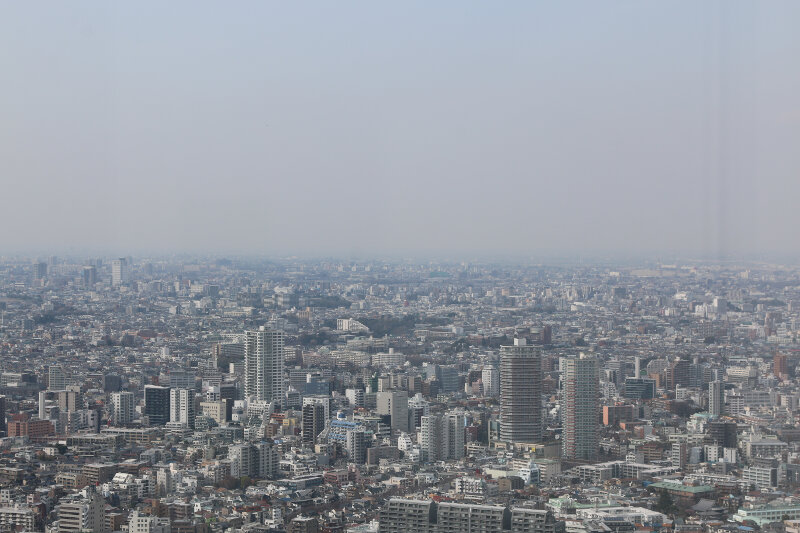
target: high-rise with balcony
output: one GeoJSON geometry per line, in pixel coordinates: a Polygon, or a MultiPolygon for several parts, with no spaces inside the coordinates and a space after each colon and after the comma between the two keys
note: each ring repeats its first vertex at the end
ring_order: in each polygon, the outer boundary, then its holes
{"type": "Polygon", "coordinates": [[[542,413],[541,402],[542,380],[542,367],[540,353],[537,347],[527,345],[525,338],[518,338],[513,346],[502,346],[500,357],[500,401],[501,409],[500,440],[507,442],[539,442],[542,438],[542,413]]]}
{"type": "Polygon", "coordinates": [[[562,424],[563,428],[562,443],[562,455],[564,459],[592,461],[597,459],[599,448],[599,404],[598,400],[599,386],[599,368],[597,360],[581,353],[580,357],[572,357],[563,359],[562,394],[562,424]]]}
{"type": "Polygon", "coordinates": [[[278,330],[269,330],[262,326],[259,330],[246,332],[245,345],[245,393],[248,398],[253,398],[264,401],[280,403],[283,401],[284,369],[284,352],[285,334],[278,330]]]}
{"type": "Polygon", "coordinates": [[[420,438],[420,446],[424,462],[430,462],[445,460],[458,460],[464,457],[465,435],[465,418],[462,412],[451,411],[443,414],[432,414],[421,417],[420,438]]]}
{"type": "Polygon", "coordinates": [[[105,524],[105,503],[102,496],[96,492],[94,486],[90,485],[85,488],[85,496],[77,495],[63,499],[58,507],[58,533],[103,533],[105,524]]]}
{"type": "Polygon", "coordinates": [[[383,507],[379,516],[379,532],[385,533],[565,533],[565,522],[557,520],[550,511],[521,507],[508,507],[500,505],[447,502],[436,503],[430,500],[416,500],[392,498],[383,507]]]}

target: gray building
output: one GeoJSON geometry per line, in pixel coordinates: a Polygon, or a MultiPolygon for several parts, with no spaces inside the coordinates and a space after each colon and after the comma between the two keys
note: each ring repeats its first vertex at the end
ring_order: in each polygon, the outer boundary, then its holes
{"type": "Polygon", "coordinates": [[[708,410],[711,415],[718,416],[722,416],[724,413],[724,403],[725,399],[724,394],[724,387],[722,381],[713,381],[708,383],[709,402],[709,406],[708,410]]]}
{"type": "Polygon", "coordinates": [[[562,457],[571,460],[596,460],[599,452],[599,404],[598,400],[599,386],[599,366],[597,360],[581,354],[581,357],[572,357],[563,359],[562,394],[562,407],[561,411],[563,431],[562,438],[562,457]]]}

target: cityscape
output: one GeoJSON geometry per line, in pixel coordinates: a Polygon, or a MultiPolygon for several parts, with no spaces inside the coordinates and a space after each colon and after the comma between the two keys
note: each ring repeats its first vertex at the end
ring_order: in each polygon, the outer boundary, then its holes
{"type": "Polygon", "coordinates": [[[451,0],[312,2],[180,0],[0,1],[0,533],[800,533],[800,0],[576,0],[568,2],[451,0]]]}
{"type": "Polygon", "coordinates": [[[683,532],[795,529],[800,527],[800,386],[797,382],[800,269],[778,265],[700,262],[607,266],[391,261],[121,258],[49,258],[6,258],[0,266],[0,407],[3,421],[0,524],[7,531],[160,533],[167,532],[358,532],[443,531],[596,533],[673,530],[683,532]]]}

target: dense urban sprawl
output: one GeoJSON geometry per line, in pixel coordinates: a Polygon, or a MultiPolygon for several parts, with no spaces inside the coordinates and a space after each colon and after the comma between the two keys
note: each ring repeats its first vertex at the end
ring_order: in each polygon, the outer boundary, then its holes
{"type": "Polygon", "coordinates": [[[395,261],[277,260],[173,257],[89,259],[0,257],[0,532],[35,531],[53,533],[437,532],[626,533],[670,530],[679,533],[766,531],[800,533],[800,388],[796,379],[800,309],[800,269],[778,265],[687,261],[675,264],[523,264],[395,261]]]}

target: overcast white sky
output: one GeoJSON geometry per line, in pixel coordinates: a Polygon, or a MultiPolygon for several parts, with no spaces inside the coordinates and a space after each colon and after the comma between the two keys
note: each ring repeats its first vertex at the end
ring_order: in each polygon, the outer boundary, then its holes
{"type": "Polygon", "coordinates": [[[800,2],[455,2],[50,2],[2,2],[0,11],[0,250],[84,249],[332,254],[684,253],[710,255],[800,251],[796,234],[800,216],[800,2]]]}

